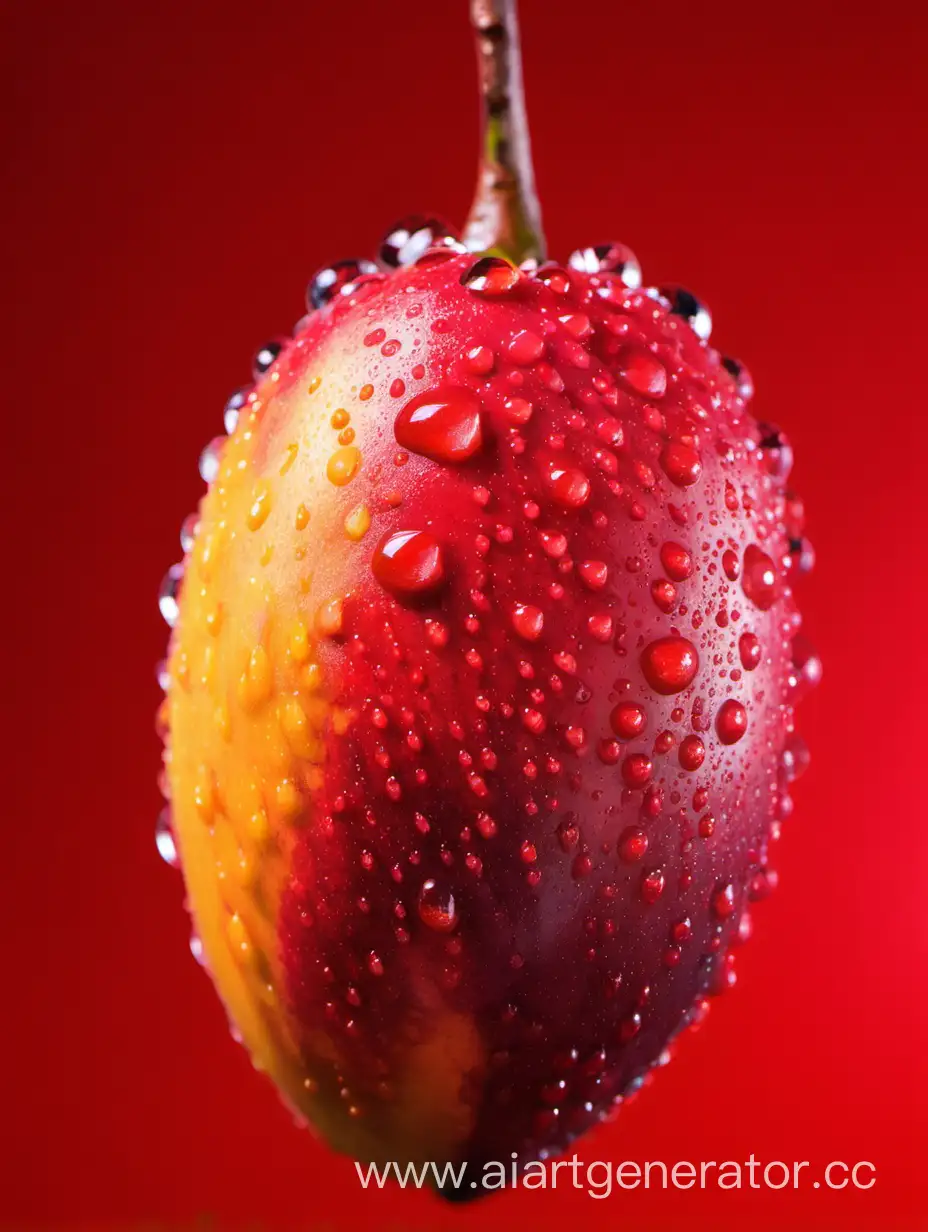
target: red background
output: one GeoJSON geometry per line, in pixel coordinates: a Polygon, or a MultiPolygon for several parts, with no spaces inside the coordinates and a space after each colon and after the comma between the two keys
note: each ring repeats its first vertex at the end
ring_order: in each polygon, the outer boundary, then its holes
{"type": "Polygon", "coordinates": [[[329,258],[372,251],[386,223],[414,208],[462,218],[470,199],[476,138],[473,68],[463,1],[388,7],[380,0],[273,3],[33,3],[14,5],[8,49],[4,268],[12,273],[5,415],[3,708],[11,714],[3,795],[0,1223],[187,1227],[205,1215],[222,1227],[451,1229],[579,1219],[589,1228],[759,1227],[924,1228],[928,1018],[925,806],[926,656],[924,90],[925,9],[889,0],[870,11],[845,5],[523,0],[525,58],[538,173],[552,252],[611,236],[633,244],[650,280],[679,279],[714,306],[718,341],[751,364],[761,411],[789,429],[820,563],[801,593],[807,627],[825,658],[826,682],[800,715],[814,758],[779,852],[781,883],[740,963],[741,981],[640,1101],[578,1146],[583,1159],[760,1159],[874,1161],[879,1177],[872,1191],[617,1192],[600,1203],[576,1192],[511,1193],[465,1209],[446,1208],[426,1193],[361,1193],[352,1166],[299,1132],[227,1033],[220,1004],[189,954],[180,880],[157,860],[151,834],[157,810],[154,665],[166,640],[154,599],[163,568],[178,556],[176,529],[201,492],[195,461],[257,344],[297,319],[308,274],[329,258]]]}

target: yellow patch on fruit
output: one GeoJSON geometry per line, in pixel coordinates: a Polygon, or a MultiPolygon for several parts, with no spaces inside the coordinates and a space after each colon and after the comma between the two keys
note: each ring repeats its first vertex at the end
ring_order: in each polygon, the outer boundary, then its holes
{"type": "Polygon", "coordinates": [[[194,923],[207,967],[256,1067],[267,1072],[291,1106],[315,1125],[335,1148],[363,1158],[451,1159],[473,1125],[474,1111],[465,1097],[470,1077],[485,1067],[481,1042],[471,1018],[451,1011],[426,978],[409,1020],[427,1010],[428,1032],[398,1030],[412,1041],[398,1059],[389,1100],[359,1104],[332,1095],[333,1083],[321,1079],[351,1066],[329,1034],[301,1032],[287,1005],[278,938],[279,915],[297,841],[314,819],[314,800],[323,783],[327,757],[350,730],[356,712],[339,701],[344,630],[353,572],[370,568],[364,553],[346,550],[368,533],[375,496],[363,459],[375,436],[375,411],[355,415],[354,439],[333,449],[332,427],[346,428],[347,411],[330,411],[352,395],[325,373],[285,388],[263,389],[223,448],[218,476],[200,506],[198,532],[188,555],[169,660],[166,708],[173,826],[194,923]],[[324,386],[328,402],[313,394],[324,386]]]}

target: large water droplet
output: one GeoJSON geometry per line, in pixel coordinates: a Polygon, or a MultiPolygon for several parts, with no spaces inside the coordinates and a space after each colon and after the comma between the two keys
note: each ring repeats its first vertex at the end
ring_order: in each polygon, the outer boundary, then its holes
{"type": "Polygon", "coordinates": [[[249,392],[246,387],[235,392],[228,400],[224,408],[223,421],[226,433],[230,435],[235,431],[242,409],[246,404],[249,392]]]}
{"type": "Polygon", "coordinates": [[[754,671],[759,664],[762,656],[761,646],[758,638],[753,632],[746,630],[739,636],[739,656],[743,667],[748,671],[754,671]]]}
{"type": "Polygon", "coordinates": [[[618,372],[621,379],[630,390],[645,397],[660,398],[666,393],[667,383],[667,371],[658,359],[648,351],[638,347],[629,347],[620,356],[618,362],[618,372]]]}
{"type": "Polygon", "coordinates": [[[702,341],[707,341],[712,331],[712,318],[708,308],[689,291],[675,284],[666,284],[659,288],[659,294],[669,301],[671,313],[684,319],[702,341]]]}
{"type": "Polygon", "coordinates": [[[703,469],[699,455],[694,448],[682,442],[670,441],[661,452],[661,465],[671,482],[680,487],[689,487],[697,482],[703,469]]]}
{"type": "Polygon", "coordinates": [[[155,828],[155,842],[159,854],[168,865],[174,868],[179,867],[179,859],[174,837],[171,821],[171,813],[170,808],[164,807],[158,817],[155,828]]]}
{"type": "Polygon", "coordinates": [[[178,605],[178,597],[184,574],[184,563],[178,563],[171,566],[163,578],[159,592],[159,608],[162,616],[169,627],[173,629],[176,624],[179,612],[178,605]]]}
{"type": "Polygon", "coordinates": [[[804,774],[810,764],[811,756],[805,740],[799,734],[794,733],[788,737],[782,753],[781,764],[787,782],[793,782],[804,774]]]}
{"type": "Polygon", "coordinates": [[[746,548],[744,556],[744,565],[742,577],[742,588],[747,597],[761,610],[768,610],[776,600],[778,595],[778,579],[773,559],[753,543],[746,548]]]}
{"type": "Polygon", "coordinates": [[[263,344],[254,355],[252,362],[252,371],[256,379],[265,373],[273,364],[283,349],[283,342],[279,340],[273,340],[263,344]]]}
{"type": "Polygon", "coordinates": [[[652,905],[659,899],[665,888],[665,878],[661,869],[655,869],[645,874],[641,883],[641,894],[645,901],[652,905]]]}
{"type": "Polygon", "coordinates": [[[627,755],[622,764],[621,771],[624,782],[629,788],[638,789],[644,786],[650,781],[653,771],[653,763],[647,755],[642,753],[635,753],[627,755]]]}
{"type": "Polygon", "coordinates": [[[361,465],[362,458],[361,451],[355,446],[344,446],[333,453],[328,460],[326,470],[327,477],[332,484],[339,487],[347,485],[356,475],[361,465]]]}
{"type": "Polygon", "coordinates": [[[799,575],[806,575],[814,569],[815,561],[815,551],[809,539],[805,537],[790,539],[789,546],[788,561],[789,569],[799,575]]]}
{"type": "Polygon", "coordinates": [[[759,451],[765,469],[775,478],[785,480],[793,467],[793,450],[786,435],[776,425],[761,422],[758,426],[760,434],[759,451]]]}
{"type": "Polygon", "coordinates": [[[797,702],[819,683],[822,675],[822,663],[813,646],[803,634],[798,634],[793,638],[792,649],[792,658],[794,670],[795,690],[795,695],[797,702]]]}
{"type": "Polygon", "coordinates": [[[475,454],[482,446],[481,404],[477,396],[467,389],[450,387],[446,388],[438,387],[418,395],[405,405],[395,420],[394,431],[397,442],[409,451],[443,462],[463,462],[475,454]]]}
{"type": "Polygon", "coordinates": [[[679,762],[682,768],[689,772],[695,771],[702,765],[705,755],[705,748],[702,739],[697,734],[689,734],[681,741],[678,753],[679,762]]]}
{"type": "Polygon", "coordinates": [[[473,292],[488,298],[502,298],[513,292],[525,276],[520,270],[509,262],[499,257],[488,256],[479,259],[461,276],[461,283],[473,292]]]}
{"type": "Polygon", "coordinates": [[[320,309],[328,303],[345,288],[350,286],[362,276],[378,274],[378,268],[375,263],[364,259],[345,259],[323,268],[315,273],[307,290],[307,305],[312,309],[320,309]]]}
{"type": "Polygon", "coordinates": [[[683,581],[690,577],[693,571],[693,561],[691,555],[687,549],[678,543],[670,541],[663,544],[660,550],[660,559],[664,570],[668,577],[675,581],[683,581]]]}
{"type": "Polygon", "coordinates": [[[196,513],[188,515],[182,524],[180,534],[180,544],[185,554],[189,553],[194,543],[197,532],[199,528],[199,519],[196,513]]]}
{"type": "Polygon", "coordinates": [[[543,469],[542,474],[549,493],[557,503],[567,508],[574,509],[583,506],[589,498],[591,489],[590,481],[584,472],[575,467],[567,466],[557,461],[551,461],[543,469]]]}
{"type": "Polygon", "coordinates": [[[615,706],[610,715],[609,722],[614,733],[622,740],[633,740],[643,734],[647,724],[647,717],[645,709],[639,704],[631,702],[622,702],[615,706]]]}
{"type": "Polygon", "coordinates": [[[696,676],[699,665],[698,653],[692,643],[681,637],[670,636],[652,642],[643,651],[641,657],[642,670],[649,685],[657,692],[663,695],[675,694],[687,688],[696,676]]]}
{"type": "Polygon", "coordinates": [[[748,723],[747,713],[743,704],[734,699],[727,699],[719,709],[716,720],[716,728],[719,738],[723,744],[731,745],[739,741],[746,732],[748,723]]]}
{"type": "Polygon", "coordinates": [[[544,340],[532,330],[520,330],[506,346],[506,353],[513,363],[522,366],[528,366],[540,359],[544,352],[544,340]]]}
{"type": "Polygon", "coordinates": [[[566,270],[555,262],[545,262],[535,272],[535,278],[557,295],[565,295],[570,289],[570,277],[566,270]]]}
{"type": "Polygon", "coordinates": [[[633,863],[642,859],[648,851],[649,842],[646,832],[638,827],[632,826],[626,828],[620,836],[618,844],[618,854],[624,862],[633,863]]]}
{"type": "Polygon", "coordinates": [[[217,436],[208,443],[201,453],[198,464],[199,473],[205,483],[212,484],[218,476],[221,464],[222,450],[225,443],[225,438],[217,436]]]}
{"type": "Polygon", "coordinates": [[[733,914],[735,907],[733,886],[731,882],[720,885],[714,892],[711,899],[712,912],[720,919],[727,919],[733,914]]]}
{"type": "Polygon", "coordinates": [[[544,627],[544,615],[540,609],[531,605],[518,604],[514,609],[512,615],[512,624],[517,634],[525,640],[534,641],[540,637],[544,627]]]}
{"type": "Polygon", "coordinates": [[[432,535],[424,531],[404,530],[386,535],[375,551],[372,561],[372,571],[379,582],[387,589],[399,595],[414,595],[434,589],[443,582],[445,575],[442,549],[432,535]]]}
{"type": "Polygon", "coordinates": [[[755,389],[752,377],[746,366],[738,360],[730,357],[723,357],[721,362],[723,367],[727,371],[734,381],[737,394],[746,402],[750,401],[754,395],[755,389]]]}
{"type": "Polygon", "coordinates": [[[432,878],[424,882],[420,890],[418,901],[418,914],[427,927],[439,932],[449,932],[454,930],[458,921],[455,901],[451,892],[437,884],[432,878]]]}
{"type": "Polygon", "coordinates": [[[414,264],[429,249],[455,242],[457,238],[455,231],[441,219],[418,215],[411,215],[402,219],[392,227],[382,242],[379,255],[382,262],[392,268],[414,264]]]}
{"type": "Polygon", "coordinates": [[[611,242],[592,246],[573,251],[568,260],[569,267],[590,274],[607,273],[616,275],[629,289],[636,289],[641,286],[642,276],[641,267],[633,251],[621,242],[611,242]]]}

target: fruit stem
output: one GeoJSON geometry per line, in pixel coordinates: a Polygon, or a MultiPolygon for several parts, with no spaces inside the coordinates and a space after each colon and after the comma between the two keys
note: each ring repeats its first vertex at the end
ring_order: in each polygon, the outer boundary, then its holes
{"type": "Polygon", "coordinates": [[[530,258],[544,260],[545,248],[540,209],[536,192],[523,90],[519,33],[515,0],[470,0],[471,23],[476,39],[483,117],[483,135],[477,190],[464,231],[464,242],[471,251],[495,251],[518,263],[530,258]]]}

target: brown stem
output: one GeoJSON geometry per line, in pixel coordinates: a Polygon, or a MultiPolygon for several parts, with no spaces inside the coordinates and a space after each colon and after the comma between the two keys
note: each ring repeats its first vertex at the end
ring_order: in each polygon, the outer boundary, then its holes
{"type": "Polygon", "coordinates": [[[522,83],[520,44],[515,0],[470,0],[471,23],[476,37],[483,116],[483,138],[477,190],[464,232],[464,241],[472,251],[498,251],[517,263],[529,258],[544,259],[544,243],[539,202],[536,193],[522,83]]]}

